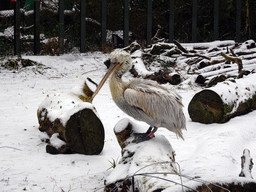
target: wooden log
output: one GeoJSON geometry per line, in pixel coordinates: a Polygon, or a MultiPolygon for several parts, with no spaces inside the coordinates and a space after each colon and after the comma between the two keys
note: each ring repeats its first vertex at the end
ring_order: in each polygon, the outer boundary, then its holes
{"type": "Polygon", "coordinates": [[[144,128],[128,119],[124,118],[117,123],[114,129],[117,139],[122,150],[121,155],[122,156],[120,160],[116,165],[116,166],[106,179],[104,191],[110,192],[111,191],[121,191],[126,192],[131,191],[128,189],[136,189],[139,191],[155,191],[162,190],[166,188],[170,187],[175,184],[167,181],[179,180],[178,172],[176,167],[175,160],[175,153],[170,143],[164,136],[156,134],[154,138],[143,142],[137,143],[136,134],[146,132],[148,127],[144,127],[144,128]],[[154,178],[155,174],[157,174],[158,178],[154,178]]]}
{"type": "Polygon", "coordinates": [[[54,134],[58,133],[58,138],[62,140],[66,144],[59,146],[54,146],[54,144],[50,142],[46,149],[50,153],[54,154],[63,153],[79,153],[89,155],[94,155],[98,154],[102,151],[104,144],[104,129],[103,125],[97,115],[95,107],[91,103],[83,101],[90,101],[92,91],[88,88],[86,82],[82,88],[81,86],[81,93],[76,89],[77,92],[67,93],[60,93],[47,95],[45,99],[41,104],[38,109],[37,113],[39,124],[39,130],[47,133],[51,138],[54,134]],[[89,93],[89,96],[84,94],[89,93]]]}
{"type": "Polygon", "coordinates": [[[229,119],[239,115],[246,114],[252,110],[256,109],[256,86],[252,83],[255,82],[256,75],[255,74],[251,74],[244,79],[238,79],[233,81],[227,80],[223,82],[219,83],[214,87],[209,88],[201,91],[194,95],[192,99],[189,104],[188,109],[189,114],[192,121],[199,122],[207,124],[212,123],[223,123],[228,121],[229,119]]]}

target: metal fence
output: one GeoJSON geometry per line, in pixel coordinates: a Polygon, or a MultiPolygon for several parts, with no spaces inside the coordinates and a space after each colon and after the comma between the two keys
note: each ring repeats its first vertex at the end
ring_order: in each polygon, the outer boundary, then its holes
{"type": "MultiPolygon", "coordinates": [[[[70,50],[74,47],[80,47],[80,52],[84,52],[90,49],[90,46],[94,46],[99,49],[106,46],[108,34],[109,20],[113,19],[117,19],[116,25],[121,31],[121,42],[118,46],[127,46],[131,40],[130,35],[131,30],[145,31],[145,41],[147,46],[151,44],[153,33],[157,30],[153,29],[156,22],[154,20],[154,8],[164,1],[145,0],[145,20],[136,26],[130,26],[130,21],[135,15],[131,15],[132,9],[132,4],[134,1],[130,0],[116,1],[116,5],[121,6],[114,11],[122,10],[118,17],[114,17],[108,18],[114,13],[109,13],[109,6],[107,0],[97,1],[94,6],[99,6],[96,8],[90,8],[89,10],[93,9],[94,18],[87,14],[88,10],[87,7],[88,5],[86,0],[72,0],[74,1],[54,0],[50,1],[44,0],[27,0],[24,6],[24,0],[13,0],[13,10],[4,10],[0,11],[0,55],[12,54],[17,55],[22,53],[47,54],[47,50],[51,54],[59,54],[70,50]],[[90,37],[89,35],[93,33],[97,35],[90,37]],[[67,4],[72,2],[72,6],[67,4]],[[51,18],[50,20],[45,17],[51,18]]],[[[178,25],[175,21],[177,17],[175,14],[176,9],[174,0],[166,0],[167,5],[165,16],[168,15],[167,23],[168,33],[167,39],[171,42],[176,38],[177,31],[175,31],[178,25]]],[[[190,27],[191,37],[190,42],[194,42],[198,41],[198,11],[198,5],[204,3],[197,0],[191,0],[191,29],[190,27]]],[[[212,40],[219,39],[220,35],[219,31],[220,9],[220,0],[213,0],[213,25],[212,40]]],[[[241,42],[241,22],[242,0],[235,0],[235,14],[234,18],[235,22],[235,41],[241,42]]]]}

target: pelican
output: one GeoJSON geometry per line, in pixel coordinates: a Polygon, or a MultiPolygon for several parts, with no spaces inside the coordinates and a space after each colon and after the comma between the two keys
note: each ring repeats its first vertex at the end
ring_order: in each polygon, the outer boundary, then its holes
{"type": "Polygon", "coordinates": [[[150,126],[146,133],[144,133],[138,137],[139,142],[150,139],[154,137],[154,133],[157,131],[158,127],[162,127],[166,128],[170,131],[176,133],[177,137],[184,140],[182,132],[183,129],[186,129],[186,124],[185,117],[183,113],[183,105],[180,96],[176,93],[170,91],[156,82],[151,80],[135,79],[129,82],[124,82],[121,77],[130,69],[131,65],[131,58],[130,54],[123,50],[117,49],[110,53],[109,57],[110,59],[110,66],[107,72],[99,84],[97,88],[92,96],[92,100],[99,91],[108,78],[109,76],[109,85],[113,100],[120,109],[128,115],[132,117],[137,120],[145,122],[150,125],[150,126]]]}

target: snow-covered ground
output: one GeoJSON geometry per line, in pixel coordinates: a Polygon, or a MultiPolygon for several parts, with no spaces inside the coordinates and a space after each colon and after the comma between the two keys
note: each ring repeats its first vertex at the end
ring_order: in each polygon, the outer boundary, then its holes
{"type": "MultiPolygon", "coordinates": [[[[116,139],[113,129],[117,122],[127,116],[113,103],[107,82],[93,101],[105,129],[105,145],[101,154],[93,156],[76,154],[66,155],[50,155],[45,151],[46,144],[42,140],[46,136],[38,130],[37,109],[47,94],[58,92],[68,92],[75,86],[83,82],[88,76],[98,83],[107,70],[103,63],[109,55],[98,52],[82,54],[67,54],[60,56],[23,56],[24,59],[28,58],[44,65],[43,67],[29,67],[12,71],[1,68],[0,75],[1,85],[0,106],[0,188],[2,192],[25,191],[49,192],[88,191],[104,191],[104,180],[111,172],[111,162],[121,158],[121,150],[116,139]]],[[[176,153],[176,162],[180,164],[182,174],[193,177],[198,176],[202,179],[211,182],[248,182],[253,180],[242,178],[238,176],[241,170],[241,157],[245,148],[250,149],[252,158],[256,159],[256,111],[232,119],[224,124],[212,124],[208,125],[192,122],[187,111],[188,105],[194,94],[202,88],[195,86],[188,86],[189,88],[175,90],[183,97],[184,111],[187,121],[187,131],[183,131],[185,141],[176,138],[175,134],[160,127],[157,133],[165,136],[170,142],[176,153]]],[[[183,184],[194,187],[198,182],[183,179],[183,184]]],[[[181,186],[175,185],[165,191],[182,191],[181,186]]],[[[163,85],[174,90],[176,86],[163,85]]],[[[252,169],[252,175],[256,177],[256,170],[252,169]]],[[[146,130],[148,125],[142,125],[146,130]]],[[[128,74],[125,79],[131,78],[128,74]]]]}

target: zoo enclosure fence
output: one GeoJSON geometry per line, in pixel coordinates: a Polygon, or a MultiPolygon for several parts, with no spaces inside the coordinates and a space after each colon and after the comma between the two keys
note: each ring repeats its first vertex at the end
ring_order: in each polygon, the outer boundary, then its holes
{"type": "MultiPolygon", "coordinates": [[[[3,41],[13,42],[13,54],[18,55],[24,52],[24,47],[28,46],[26,45],[22,47],[23,42],[22,39],[26,38],[30,38],[30,47],[33,43],[33,53],[36,55],[41,53],[41,34],[42,30],[41,24],[41,20],[45,18],[40,14],[41,10],[40,6],[45,0],[34,0],[32,8],[32,10],[28,10],[21,8],[21,0],[11,0],[14,1],[14,6],[13,10],[5,11],[1,11],[0,17],[5,17],[8,13],[13,16],[14,24],[12,27],[6,28],[0,37],[4,35],[8,36],[3,41]],[[21,21],[22,15],[32,15],[33,19],[33,24],[29,26],[21,26],[21,21]],[[30,29],[33,28],[33,33],[26,37],[21,35],[26,29],[30,29]]],[[[58,17],[58,28],[56,33],[58,34],[58,53],[64,53],[65,38],[66,40],[64,24],[65,10],[64,0],[55,0],[57,5],[58,17]]],[[[80,30],[79,34],[80,38],[79,45],[81,53],[86,52],[87,41],[86,40],[86,21],[90,15],[86,16],[86,6],[87,0],[79,0],[79,18],[80,30]]],[[[129,34],[130,22],[129,24],[130,16],[131,0],[123,0],[123,7],[122,5],[123,13],[122,18],[123,22],[122,37],[122,41],[121,46],[128,46],[130,38],[129,34]]],[[[147,47],[151,44],[152,36],[152,32],[153,12],[152,8],[153,0],[145,0],[146,12],[146,35],[145,39],[147,47]]],[[[100,44],[104,47],[107,42],[107,4],[107,0],[101,0],[101,23],[99,23],[101,30],[100,44]]],[[[175,37],[175,4],[174,0],[168,0],[168,7],[166,8],[169,13],[168,22],[168,39],[171,43],[175,37]]],[[[191,27],[191,42],[196,42],[198,34],[198,6],[199,0],[191,0],[192,10],[192,14],[191,18],[192,22],[191,27]]],[[[220,2],[222,0],[214,0],[213,31],[213,40],[217,40],[219,38],[220,2]]],[[[236,13],[235,18],[236,22],[235,39],[237,42],[241,42],[241,26],[242,18],[241,20],[242,0],[234,0],[236,3],[236,13]]],[[[10,22],[10,17],[8,17],[9,21],[0,25],[3,31],[3,26],[6,26],[6,23],[10,22]]],[[[6,54],[6,52],[0,51],[0,55],[6,54]]],[[[5,50],[3,45],[0,45],[0,49],[5,50]]],[[[2,24],[5,19],[1,19],[2,24]]]]}

